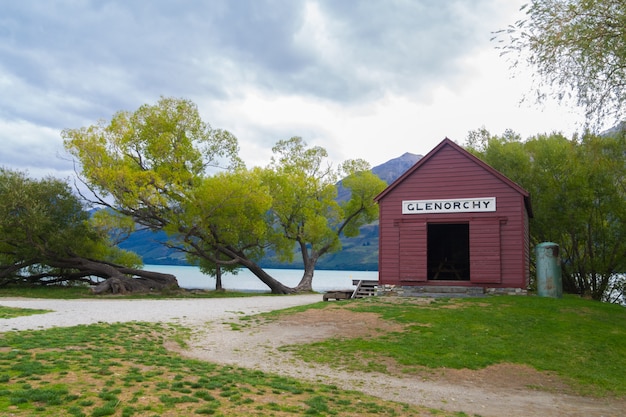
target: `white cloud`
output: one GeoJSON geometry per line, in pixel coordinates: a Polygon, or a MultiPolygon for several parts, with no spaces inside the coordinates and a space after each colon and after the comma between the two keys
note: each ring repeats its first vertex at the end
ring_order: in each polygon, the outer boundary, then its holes
{"type": "Polygon", "coordinates": [[[67,174],[69,163],[56,156],[63,151],[60,130],[85,126],[110,117],[118,110],[134,110],[144,103],[154,103],[162,96],[186,97],[196,102],[204,119],[214,127],[229,130],[239,138],[242,156],[250,166],[267,164],[275,141],[301,135],[308,144],[324,146],[335,163],[350,158],[363,158],[375,166],[405,152],[426,153],[446,136],[461,143],[469,131],[484,126],[497,135],[509,127],[525,136],[559,129],[569,134],[575,130],[581,113],[552,105],[543,109],[518,103],[530,86],[527,78],[510,79],[510,71],[489,40],[493,32],[522,17],[517,10],[524,0],[467,0],[435,1],[369,0],[353,2],[326,0],[214,0],[210,2],[127,1],[87,2],[24,0],[3,5],[0,30],[0,163],[39,172],[67,174]]]}
{"type": "Polygon", "coordinates": [[[54,176],[65,179],[73,175],[73,167],[63,148],[61,139],[58,130],[23,121],[16,121],[12,122],[0,121],[0,129],[3,139],[0,146],[1,153],[0,166],[13,170],[26,171],[31,175],[39,178],[47,176],[54,176]]]}

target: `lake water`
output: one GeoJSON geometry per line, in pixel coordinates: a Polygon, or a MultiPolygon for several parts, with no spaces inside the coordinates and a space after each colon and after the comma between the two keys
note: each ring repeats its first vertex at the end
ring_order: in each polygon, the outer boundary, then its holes
{"type": "MultiPolygon", "coordinates": [[[[321,292],[337,289],[354,289],[352,279],[365,280],[378,280],[378,271],[357,271],[315,270],[312,286],[314,291],[321,292]]],[[[197,267],[191,266],[163,265],[144,265],[145,270],[172,274],[177,277],[180,287],[188,289],[202,289],[215,290],[215,278],[204,274],[197,267]]],[[[236,276],[225,272],[222,277],[222,286],[228,290],[269,292],[269,288],[247,269],[241,269],[236,276]]],[[[295,287],[299,282],[303,274],[303,270],[285,269],[265,269],[273,278],[290,287],[295,287]]]]}

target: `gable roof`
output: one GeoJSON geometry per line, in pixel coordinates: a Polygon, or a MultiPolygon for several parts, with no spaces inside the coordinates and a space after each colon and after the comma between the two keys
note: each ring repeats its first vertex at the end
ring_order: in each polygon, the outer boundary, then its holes
{"type": "Polygon", "coordinates": [[[433,149],[393,182],[373,199],[378,202],[382,199],[407,178],[411,176],[445,147],[450,147],[464,156],[516,191],[524,197],[524,204],[529,217],[533,218],[530,200],[530,194],[524,189],[516,183],[454,142],[446,137],[433,149]]]}

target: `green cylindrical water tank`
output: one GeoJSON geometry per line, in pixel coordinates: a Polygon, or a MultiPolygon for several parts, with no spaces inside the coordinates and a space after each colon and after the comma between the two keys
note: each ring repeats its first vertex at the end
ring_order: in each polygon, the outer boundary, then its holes
{"type": "Polygon", "coordinates": [[[562,298],[562,281],[560,260],[559,251],[559,245],[552,242],[544,242],[539,244],[535,247],[536,261],[537,285],[537,291],[538,295],[543,297],[562,298]]]}

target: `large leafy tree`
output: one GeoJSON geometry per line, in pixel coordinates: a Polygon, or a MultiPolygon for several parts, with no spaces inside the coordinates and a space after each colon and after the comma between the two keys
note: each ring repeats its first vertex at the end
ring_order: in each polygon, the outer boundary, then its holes
{"type": "Polygon", "coordinates": [[[144,105],[134,112],[121,111],[115,114],[109,123],[102,121],[95,125],[76,129],[67,129],[62,132],[66,149],[79,161],[82,177],[100,204],[132,217],[140,225],[154,229],[161,229],[176,219],[181,204],[187,199],[189,194],[208,173],[212,169],[229,169],[241,165],[236,138],[226,131],[213,129],[201,120],[196,106],[191,101],[172,98],[161,98],[156,105],[144,105]],[[111,197],[114,203],[109,203],[111,197]]]}
{"type": "Polygon", "coordinates": [[[336,170],[327,161],[327,151],[320,147],[308,147],[300,137],[279,141],[273,149],[275,155],[265,174],[265,180],[269,187],[274,200],[270,212],[273,234],[272,241],[279,258],[285,261],[293,261],[295,244],[302,258],[304,270],[303,276],[296,289],[302,291],[311,291],[316,262],[324,255],[341,250],[340,236],[353,237],[358,235],[360,227],[377,219],[378,215],[378,207],[374,202],[374,197],[386,187],[386,183],[370,171],[369,164],[361,160],[351,160],[344,163],[336,170]],[[337,200],[338,181],[343,176],[342,186],[349,191],[350,196],[342,201],[337,200]]]}
{"type": "Polygon", "coordinates": [[[202,180],[182,206],[183,218],[188,226],[178,227],[179,248],[187,253],[190,260],[198,263],[202,271],[215,276],[219,279],[222,268],[236,273],[236,268],[245,267],[254,274],[275,293],[288,293],[296,291],[274,279],[258,264],[269,245],[270,230],[267,216],[272,204],[272,197],[261,179],[261,170],[257,168],[252,170],[240,169],[230,172],[220,173],[202,180]]]}
{"type": "Polygon", "coordinates": [[[131,218],[138,224],[149,229],[167,231],[169,238],[167,245],[183,252],[204,271],[219,278],[222,269],[235,270],[238,266],[247,268],[269,287],[273,293],[287,293],[310,290],[315,264],[321,255],[340,249],[339,235],[352,236],[358,234],[359,227],[377,218],[377,208],[372,199],[386,185],[369,171],[369,166],[362,161],[349,161],[338,171],[324,165],[326,151],[320,148],[307,148],[299,138],[279,142],[273,150],[278,156],[267,169],[246,170],[239,158],[237,139],[226,131],[214,130],[201,120],[195,105],[187,100],[163,98],[155,105],[144,105],[133,113],[119,112],[110,121],[84,128],[63,130],[66,148],[80,163],[82,176],[98,203],[131,218]],[[294,242],[301,248],[305,266],[304,279],[295,289],[276,281],[257,263],[270,247],[284,259],[293,256],[294,242]],[[350,199],[340,203],[335,200],[339,173],[345,174],[344,186],[352,191],[350,199]]]}
{"type": "Polygon", "coordinates": [[[624,90],[626,83],[626,3],[622,0],[532,0],[523,7],[526,17],[497,34],[503,53],[511,57],[514,68],[527,62],[536,72],[538,84],[537,97],[540,101],[549,96],[554,97],[561,101],[571,98],[585,110],[589,121],[600,122],[609,117],[618,120],[623,119],[626,112],[626,97],[624,90]]]}
{"type": "Polygon", "coordinates": [[[626,166],[624,162],[626,151],[626,139],[623,132],[613,136],[601,137],[587,134],[580,138],[569,139],[559,134],[541,135],[522,142],[517,135],[491,136],[485,131],[471,134],[471,149],[488,163],[527,189],[532,194],[534,218],[531,224],[531,237],[533,245],[546,240],[560,244],[561,252],[564,289],[569,292],[581,294],[599,300],[616,301],[622,293],[620,287],[626,267],[626,201],[626,166]]]}
{"type": "Polygon", "coordinates": [[[141,264],[139,257],[115,247],[109,239],[107,229],[93,223],[89,213],[83,207],[78,197],[73,194],[67,184],[57,179],[47,178],[40,180],[31,179],[21,172],[0,169],[0,284],[20,283],[47,284],[78,281],[96,284],[93,277],[106,278],[107,284],[101,283],[95,287],[95,292],[105,292],[115,286],[118,292],[156,288],[174,288],[178,285],[174,276],[143,271],[135,268],[141,264]]]}
{"type": "Polygon", "coordinates": [[[63,130],[65,148],[80,162],[81,176],[95,196],[96,202],[133,219],[138,225],[154,230],[165,230],[171,238],[167,245],[186,252],[191,259],[197,260],[204,271],[218,275],[222,268],[247,267],[275,293],[287,293],[295,291],[274,279],[255,263],[266,246],[262,229],[252,231],[248,222],[259,210],[248,206],[259,203],[262,212],[267,211],[266,200],[258,196],[264,190],[254,185],[254,174],[246,172],[238,155],[238,140],[227,131],[212,128],[201,119],[197,107],[189,100],[162,97],[156,105],[144,105],[134,112],[117,112],[109,123],[104,122],[84,128],[63,130]]]}

